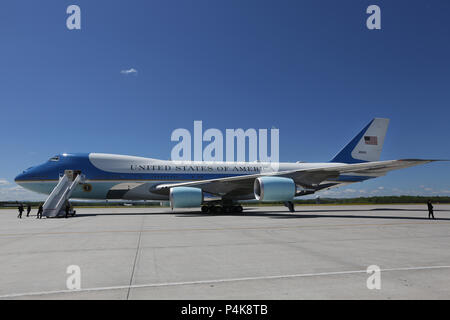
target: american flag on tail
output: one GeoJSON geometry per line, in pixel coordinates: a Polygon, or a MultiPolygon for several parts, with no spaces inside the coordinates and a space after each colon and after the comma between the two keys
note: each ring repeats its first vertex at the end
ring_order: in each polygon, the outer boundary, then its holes
{"type": "Polygon", "coordinates": [[[365,144],[372,145],[378,145],[378,143],[377,136],[364,136],[364,138],[365,144]]]}

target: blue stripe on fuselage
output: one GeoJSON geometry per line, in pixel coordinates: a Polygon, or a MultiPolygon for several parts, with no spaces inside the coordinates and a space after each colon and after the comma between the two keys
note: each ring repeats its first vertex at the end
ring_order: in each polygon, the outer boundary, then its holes
{"type": "Polygon", "coordinates": [[[16,182],[25,181],[35,181],[58,180],[61,174],[62,176],[65,170],[79,170],[84,174],[87,180],[172,180],[176,181],[187,180],[201,180],[214,179],[244,175],[246,174],[218,173],[136,173],[120,173],[104,171],[96,167],[90,162],[88,153],[82,154],[63,154],[59,155],[59,161],[49,161],[43,164],[27,169],[23,173],[18,175],[15,180],[16,182]]]}

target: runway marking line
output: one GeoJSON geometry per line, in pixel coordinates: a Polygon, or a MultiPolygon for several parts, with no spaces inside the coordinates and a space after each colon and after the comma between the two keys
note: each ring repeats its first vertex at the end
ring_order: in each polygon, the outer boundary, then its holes
{"type": "MultiPolygon", "coordinates": [[[[220,283],[240,282],[244,281],[267,280],[285,279],[292,278],[310,277],[327,276],[352,274],[367,273],[367,270],[354,270],[352,271],[345,271],[327,272],[315,273],[295,274],[283,275],[261,276],[236,278],[222,279],[202,280],[179,282],[153,283],[137,285],[128,285],[90,288],[73,290],[63,290],[47,291],[23,293],[0,295],[0,299],[19,297],[58,294],[103,291],[127,289],[149,288],[156,287],[184,286],[189,285],[196,285],[220,283]]],[[[389,268],[379,270],[382,272],[409,271],[421,270],[440,269],[449,269],[450,265],[444,265],[442,266],[431,266],[409,267],[389,268]]]]}
{"type": "MultiPolygon", "coordinates": [[[[213,228],[190,228],[168,229],[155,229],[133,230],[111,230],[89,231],[79,231],[57,232],[41,232],[1,234],[0,235],[4,237],[11,236],[33,236],[38,235],[79,234],[115,233],[126,233],[149,232],[179,232],[186,231],[184,232],[195,231],[217,231],[250,230],[266,230],[287,229],[310,228],[328,228],[353,227],[376,226],[384,226],[407,225],[414,225],[419,224],[424,225],[424,221],[420,222],[387,223],[373,224],[369,223],[363,224],[351,224],[329,225],[308,225],[286,226],[248,227],[213,228]]],[[[449,224],[450,222],[446,221],[440,221],[439,224],[431,223],[425,225],[436,225],[449,224]]]]}

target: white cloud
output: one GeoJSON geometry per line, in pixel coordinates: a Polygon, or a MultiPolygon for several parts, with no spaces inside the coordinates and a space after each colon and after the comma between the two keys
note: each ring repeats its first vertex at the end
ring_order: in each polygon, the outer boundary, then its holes
{"type": "Polygon", "coordinates": [[[132,68],[131,68],[127,70],[121,70],[120,73],[123,74],[127,74],[125,75],[132,74],[136,74],[139,72],[136,69],[132,68]]]}
{"type": "MultiPolygon", "coordinates": [[[[45,200],[46,196],[41,194],[40,194],[27,190],[20,186],[16,185],[12,185],[8,182],[7,184],[0,184],[0,201],[19,201],[23,200],[36,201],[40,201],[45,200]]],[[[0,179],[0,181],[7,181],[4,179],[0,179]]]]}
{"type": "Polygon", "coordinates": [[[3,186],[11,184],[5,179],[1,178],[0,178],[0,186],[3,186]]]}
{"type": "Polygon", "coordinates": [[[18,186],[11,187],[6,189],[6,190],[16,192],[26,192],[27,190],[22,187],[17,185],[18,186]]]}

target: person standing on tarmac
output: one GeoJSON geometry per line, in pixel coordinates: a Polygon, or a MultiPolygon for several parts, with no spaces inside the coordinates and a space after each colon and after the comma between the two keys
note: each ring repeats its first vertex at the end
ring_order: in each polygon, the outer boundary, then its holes
{"type": "Polygon", "coordinates": [[[31,206],[32,205],[28,204],[27,209],[27,215],[26,215],[28,218],[31,211],[31,206]]]}
{"type": "Polygon", "coordinates": [[[428,211],[429,212],[428,216],[429,220],[431,216],[432,219],[435,219],[433,210],[433,206],[430,199],[429,201],[428,199],[427,203],[428,211]]]}
{"type": "Polygon", "coordinates": [[[20,202],[18,209],[19,213],[18,218],[22,219],[20,218],[22,218],[22,214],[24,210],[23,204],[21,203],[20,202]]]}
{"type": "Polygon", "coordinates": [[[37,215],[37,219],[41,219],[42,218],[43,208],[42,204],[40,204],[38,210],[37,215]]]}
{"type": "Polygon", "coordinates": [[[68,217],[70,210],[70,205],[68,202],[65,207],[65,218],[69,218],[68,217]]]}

